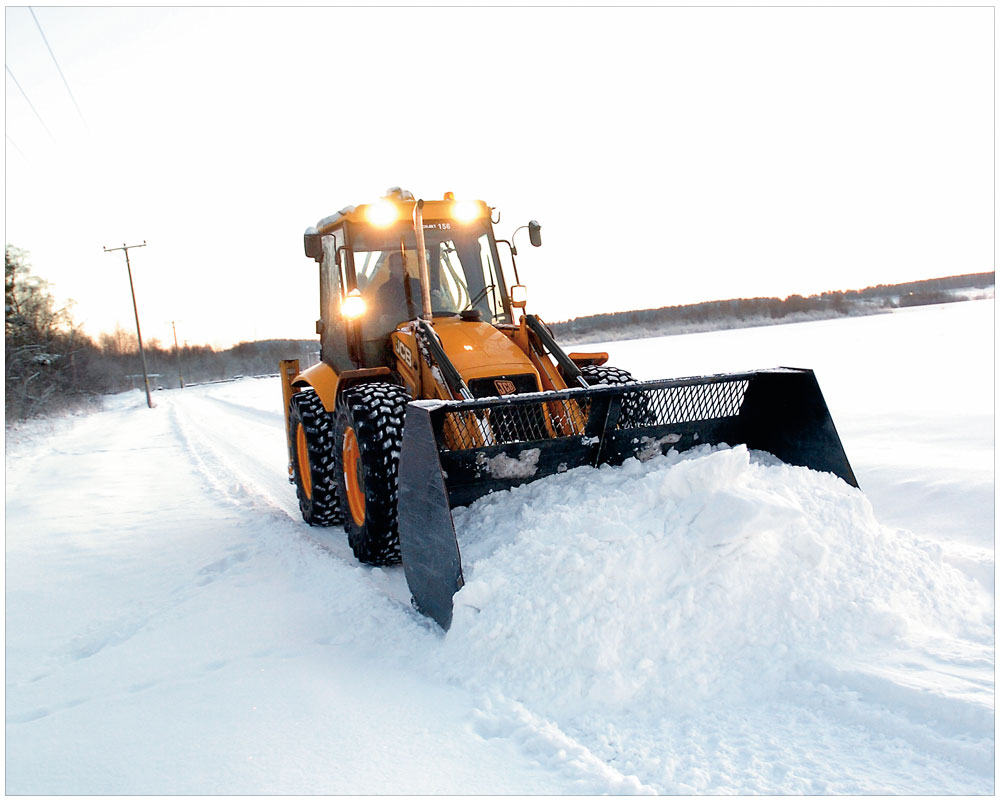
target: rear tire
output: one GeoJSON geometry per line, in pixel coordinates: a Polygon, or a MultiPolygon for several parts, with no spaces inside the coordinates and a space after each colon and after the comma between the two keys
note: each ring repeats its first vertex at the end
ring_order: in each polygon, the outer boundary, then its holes
{"type": "Polygon", "coordinates": [[[616,385],[632,383],[636,382],[631,373],[625,370],[619,368],[601,365],[586,365],[580,368],[582,375],[589,385],[616,385]]]}
{"type": "Polygon", "coordinates": [[[397,520],[398,472],[406,405],[410,399],[405,389],[397,385],[380,382],[373,382],[343,390],[335,415],[336,459],[336,487],[349,543],[357,559],[366,564],[383,565],[400,563],[397,520]]]}
{"type": "Polygon", "coordinates": [[[316,526],[330,526],[342,520],[335,488],[334,431],[332,417],[324,408],[314,390],[310,388],[299,391],[292,396],[289,406],[289,428],[291,432],[291,460],[296,491],[302,516],[307,523],[316,526]]]}
{"type": "MultiPolygon", "coordinates": [[[[655,424],[655,415],[650,408],[648,397],[636,393],[623,396],[621,413],[619,417],[618,425],[622,428],[639,428],[655,424]]],[[[631,373],[620,368],[602,365],[586,365],[581,368],[581,374],[589,385],[621,385],[637,383],[631,373]]]]}

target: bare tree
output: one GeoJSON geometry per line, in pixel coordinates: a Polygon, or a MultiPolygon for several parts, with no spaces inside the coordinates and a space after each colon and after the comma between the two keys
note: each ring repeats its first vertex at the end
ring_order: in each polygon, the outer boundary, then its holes
{"type": "Polygon", "coordinates": [[[5,250],[5,413],[8,421],[64,410],[93,395],[95,390],[83,386],[94,383],[89,357],[94,349],[93,343],[74,325],[67,309],[56,308],[48,282],[32,274],[26,251],[8,245],[5,250]]]}

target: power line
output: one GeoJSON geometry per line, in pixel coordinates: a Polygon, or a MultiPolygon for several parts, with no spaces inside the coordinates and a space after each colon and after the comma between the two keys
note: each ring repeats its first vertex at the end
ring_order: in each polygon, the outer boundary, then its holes
{"type": "Polygon", "coordinates": [[[60,67],[52,49],[48,42],[43,30],[32,7],[28,7],[44,42],[70,96],[85,126],[89,128],[75,97],[60,67]]]}
{"type": "Polygon", "coordinates": [[[16,144],[6,132],[5,135],[6,139],[10,144],[21,156],[27,160],[27,158],[24,153],[16,144]]]}
{"type": "Polygon", "coordinates": [[[43,128],[44,128],[54,143],[55,139],[51,132],[45,124],[42,118],[33,105],[25,92],[16,79],[8,65],[5,62],[5,67],[8,74],[9,74],[15,85],[19,90],[31,109],[35,114],[43,128]]]}

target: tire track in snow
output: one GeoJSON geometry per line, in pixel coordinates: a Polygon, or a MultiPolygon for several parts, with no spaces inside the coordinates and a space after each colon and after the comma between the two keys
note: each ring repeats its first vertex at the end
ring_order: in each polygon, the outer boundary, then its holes
{"type": "Polygon", "coordinates": [[[222,498],[234,505],[258,507],[281,511],[295,520],[298,514],[297,504],[279,492],[287,486],[281,468],[288,457],[284,455],[283,438],[279,433],[279,447],[273,446],[275,427],[272,419],[262,420],[256,416],[235,424],[234,414],[216,409],[201,396],[169,397],[171,419],[180,438],[195,464],[196,468],[222,498]]]}
{"type": "Polygon", "coordinates": [[[284,421],[279,410],[271,411],[247,405],[228,399],[209,394],[203,398],[219,406],[248,420],[264,424],[270,427],[278,427],[283,429],[284,421]]]}
{"type": "Polygon", "coordinates": [[[272,514],[286,524],[290,522],[293,535],[319,549],[323,556],[354,572],[366,592],[371,592],[370,605],[373,610],[379,600],[387,600],[407,617],[415,614],[410,605],[410,595],[401,567],[374,568],[358,563],[350,549],[343,529],[339,525],[326,528],[309,526],[302,521],[294,488],[289,482],[286,471],[287,455],[283,417],[279,414],[214,396],[213,392],[232,392],[237,383],[202,388],[195,392],[172,392],[163,405],[169,403],[171,420],[198,473],[204,476],[213,492],[226,502],[255,514],[272,514]]]}
{"type": "MultiPolygon", "coordinates": [[[[276,421],[249,414],[242,425],[231,425],[233,415],[205,401],[209,398],[192,395],[182,397],[169,397],[171,421],[197,472],[204,477],[213,492],[226,503],[258,513],[274,514],[298,524],[300,517],[296,497],[281,468],[287,458],[283,447],[278,458],[266,448],[263,455],[251,447],[242,447],[243,443],[257,441],[259,436],[273,436],[276,421]]],[[[345,543],[336,535],[340,528],[322,529],[309,527],[302,524],[296,532],[330,555],[348,564],[354,559],[345,543]]]]}
{"type": "MultiPolygon", "coordinates": [[[[224,500],[238,506],[254,508],[262,504],[271,511],[280,510],[296,521],[300,520],[294,493],[284,476],[285,459],[283,421],[281,416],[208,394],[171,397],[171,418],[198,470],[224,500]],[[276,431],[282,448],[241,447],[256,436],[274,435],[276,431]],[[288,499],[279,499],[281,491],[288,499]]],[[[633,776],[626,776],[606,763],[554,723],[515,701],[497,697],[486,700],[473,710],[472,729],[484,739],[507,739],[528,757],[565,776],[576,791],[592,794],[652,794],[656,792],[633,776]]],[[[409,593],[401,568],[372,569],[358,564],[349,550],[340,526],[327,529],[305,528],[302,534],[366,577],[365,583],[382,595],[399,603],[400,612],[410,614],[409,593]]]]}
{"type": "MultiPolygon", "coordinates": [[[[87,575],[80,586],[62,586],[63,602],[76,608],[60,613],[48,636],[44,649],[31,658],[32,673],[19,681],[8,678],[7,686],[22,708],[7,712],[7,724],[27,724],[88,704],[101,704],[125,694],[94,664],[123,663],[118,649],[128,651],[137,637],[155,638],[157,629],[174,623],[185,607],[198,597],[207,584],[262,551],[263,545],[247,540],[225,547],[226,555],[197,570],[200,547],[163,548],[166,541],[192,543],[184,534],[199,525],[199,510],[224,523],[233,515],[218,515],[214,496],[194,497],[202,472],[186,472],[191,452],[179,430],[170,403],[161,401],[159,409],[124,408],[78,421],[56,446],[47,444],[40,470],[50,483],[61,486],[63,504],[43,504],[31,517],[42,536],[61,543],[59,565],[76,576],[87,575]],[[91,681],[78,681],[80,689],[68,698],[62,686],[82,674],[91,674],[91,681]],[[170,485],[171,496],[152,514],[161,480],[170,485]],[[91,588],[113,580],[115,589],[106,593],[91,588]],[[71,508],[81,521],[66,521],[64,508],[71,508]],[[147,557],[135,558],[135,548],[143,548],[147,557]],[[51,700],[63,694],[63,702],[51,700]]],[[[32,614],[53,614],[49,597],[34,602],[32,614]]],[[[37,579],[27,581],[31,591],[40,583],[37,579]]],[[[210,542],[205,551],[216,553],[210,542]]],[[[42,481],[29,475],[35,485],[42,481]]]]}
{"type": "Polygon", "coordinates": [[[410,613],[410,594],[401,567],[372,568],[358,563],[347,542],[346,535],[339,525],[326,528],[308,526],[302,521],[294,488],[287,480],[287,453],[282,416],[214,397],[210,394],[192,394],[169,397],[171,416],[179,437],[190,454],[196,469],[224,501],[249,510],[281,515],[295,523],[295,532],[349,567],[359,570],[373,590],[400,605],[406,613],[410,613]]]}
{"type": "Polygon", "coordinates": [[[522,704],[498,694],[484,699],[474,714],[474,730],[485,739],[503,738],[515,743],[525,754],[551,769],[567,776],[573,786],[573,791],[586,794],[629,795],[655,795],[657,791],[639,780],[636,776],[624,774],[598,757],[585,746],[570,736],[555,723],[539,716],[522,704]]]}

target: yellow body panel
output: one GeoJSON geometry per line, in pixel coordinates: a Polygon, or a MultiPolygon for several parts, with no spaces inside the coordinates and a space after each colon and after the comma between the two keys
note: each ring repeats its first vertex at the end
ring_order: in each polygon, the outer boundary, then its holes
{"type": "Polygon", "coordinates": [[[282,388],[283,410],[285,420],[286,438],[290,456],[288,464],[289,480],[293,479],[293,469],[291,461],[292,445],[292,433],[290,429],[288,413],[291,397],[297,390],[293,385],[293,381],[299,373],[299,359],[288,359],[279,361],[279,376],[282,388]]]}
{"type": "Polygon", "coordinates": [[[299,387],[308,385],[314,388],[322,403],[325,410],[331,413],[335,410],[335,405],[337,392],[338,376],[331,366],[324,362],[320,362],[298,374],[292,382],[292,386],[299,387]]]}
{"type": "Polygon", "coordinates": [[[583,353],[577,352],[569,352],[567,357],[579,366],[592,365],[600,366],[604,364],[608,361],[609,357],[608,353],[604,352],[583,353]]]}
{"type": "MultiPolygon", "coordinates": [[[[475,379],[520,374],[531,374],[537,376],[537,371],[528,357],[511,338],[487,323],[464,321],[457,317],[442,317],[434,320],[433,325],[450,360],[466,383],[475,379]]],[[[396,359],[395,368],[412,397],[419,399],[453,399],[447,389],[436,379],[420,354],[415,335],[404,326],[391,334],[392,349],[396,359]]]]}
{"type": "Polygon", "coordinates": [[[457,318],[435,318],[434,328],[441,340],[442,345],[455,367],[466,382],[474,379],[516,374],[536,372],[530,360],[518,346],[493,326],[487,323],[463,321],[457,318]]]}
{"type": "Polygon", "coordinates": [[[405,387],[412,397],[426,399],[422,391],[422,379],[421,360],[415,336],[412,332],[406,329],[394,331],[390,336],[393,352],[396,358],[396,369],[403,381],[405,387]]]}

